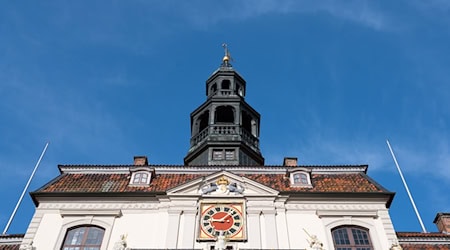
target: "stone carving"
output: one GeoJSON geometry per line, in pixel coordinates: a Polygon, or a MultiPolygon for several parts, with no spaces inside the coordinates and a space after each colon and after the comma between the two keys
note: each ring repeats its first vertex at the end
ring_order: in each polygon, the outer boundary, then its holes
{"type": "Polygon", "coordinates": [[[224,250],[226,249],[226,245],[227,239],[225,233],[225,231],[220,231],[218,236],[216,238],[216,242],[214,248],[214,250],[224,250]]]}
{"type": "Polygon", "coordinates": [[[390,250],[403,250],[403,248],[398,244],[392,244],[392,247],[391,245],[390,250]]]}
{"type": "Polygon", "coordinates": [[[127,234],[123,234],[121,235],[120,236],[120,240],[116,242],[113,249],[116,250],[126,250],[127,248],[127,234]]]}
{"type": "Polygon", "coordinates": [[[222,176],[215,182],[217,183],[210,183],[206,185],[203,186],[200,191],[203,194],[227,195],[233,194],[232,195],[242,194],[244,190],[243,186],[235,182],[234,183],[230,183],[228,179],[224,176],[222,176]]]}
{"type": "Polygon", "coordinates": [[[304,229],[303,229],[306,234],[307,234],[308,238],[307,240],[309,244],[310,249],[313,250],[326,250],[323,247],[323,243],[320,241],[316,235],[311,235],[304,229]]]}
{"type": "Polygon", "coordinates": [[[28,244],[22,244],[19,249],[20,250],[32,250],[34,249],[32,245],[32,243],[28,244]]]}
{"type": "Polygon", "coordinates": [[[206,185],[201,188],[201,193],[204,194],[208,194],[217,190],[218,188],[216,184],[215,183],[211,183],[207,185],[206,185]]]}
{"type": "Polygon", "coordinates": [[[236,183],[232,183],[228,185],[228,190],[231,192],[235,194],[242,194],[244,190],[244,188],[240,185],[239,185],[236,183]]]}

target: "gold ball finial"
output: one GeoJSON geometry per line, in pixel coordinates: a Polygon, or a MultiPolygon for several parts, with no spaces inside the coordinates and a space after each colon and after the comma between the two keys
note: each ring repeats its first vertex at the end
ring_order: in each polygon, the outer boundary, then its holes
{"type": "Polygon", "coordinates": [[[222,46],[224,49],[224,54],[225,54],[222,60],[223,61],[222,64],[223,67],[231,67],[231,64],[229,63],[232,59],[228,49],[228,45],[225,43],[223,43],[222,46]]]}

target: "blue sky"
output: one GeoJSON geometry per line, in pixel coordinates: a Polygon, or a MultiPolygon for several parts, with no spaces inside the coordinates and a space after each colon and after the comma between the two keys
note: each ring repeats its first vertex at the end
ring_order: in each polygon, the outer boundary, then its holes
{"type": "MultiPolygon", "coordinates": [[[[228,43],[234,60],[233,65],[247,81],[247,102],[261,113],[261,149],[268,165],[281,164],[284,156],[296,156],[303,165],[369,164],[369,175],[396,195],[391,208],[391,215],[396,231],[421,231],[386,144],[386,139],[390,140],[428,232],[437,230],[432,222],[437,212],[450,212],[450,133],[450,2],[442,0],[372,1],[281,1],[274,0],[220,1],[0,1],[0,154],[1,184],[0,225],[3,229],[46,142],[51,142],[29,191],[35,190],[56,176],[58,164],[131,164],[134,155],[147,155],[152,164],[181,164],[189,146],[190,128],[189,114],[205,100],[205,81],[220,64],[223,55],[222,42],[228,43]]],[[[28,194],[7,233],[24,233],[35,209],[28,194]]]]}

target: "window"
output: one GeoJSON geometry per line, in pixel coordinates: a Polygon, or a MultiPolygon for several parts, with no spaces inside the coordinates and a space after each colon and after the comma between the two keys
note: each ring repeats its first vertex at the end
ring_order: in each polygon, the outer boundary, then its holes
{"type": "Polygon", "coordinates": [[[230,89],[230,81],[228,80],[223,80],[221,85],[222,89],[230,89]]]}
{"type": "Polygon", "coordinates": [[[223,160],[223,150],[213,150],[213,160],[223,160]]]}
{"type": "Polygon", "coordinates": [[[242,125],[244,129],[248,132],[253,134],[252,131],[252,118],[248,113],[244,112],[242,112],[242,125]]]}
{"type": "Polygon", "coordinates": [[[145,172],[137,172],[133,174],[133,177],[132,184],[148,184],[149,177],[149,173],[145,172]]]}
{"type": "Polygon", "coordinates": [[[225,150],[225,159],[228,160],[234,160],[235,158],[235,151],[231,149],[232,150],[225,150]]]}
{"type": "Polygon", "coordinates": [[[130,178],[129,185],[142,186],[146,186],[150,185],[151,180],[154,175],[155,177],[155,174],[154,169],[147,166],[142,166],[144,167],[134,167],[130,168],[130,172],[131,176],[130,178]]]}
{"type": "Polygon", "coordinates": [[[351,226],[345,226],[343,227],[339,227],[332,230],[332,234],[334,246],[336,250],[374,250],[371,243],[369,234],[369,230],[361,227],[351,226]]]}
{"type": "Polygon", "coordinates": [[[68,230],[63,243],[62,250],[100,250],[100,249],[104,234],[105,229],[95,226],[91,226],[84,226],[73,228],[68,230]]]}
{"type": "Polygon", "coordinates": [[[198,133],[202,131],[208,126],[209,122],[209,111],[207,111],[203,113],[199,118],[199,128],[197,132],[198,132],[198,133]]]}
{"type": "Polygon", "coordinates": [[[296,175],[295,173],[293,177],[294,179],[294,184],[302,184],[306,185],[310,183],[308,183],[308,178],[306,174],[304,173],[296,173],[296,175]]]}
{"type": "Polygon", "coordinates": [[[234,123],[234,108],[230,106],[220,106],[216,108],[215,115],[215,122],[218,123],[234,123]]]}
{"type": "Polygon", "coordinates": [[[292,170],[290,174],[290,181],[292,186],[300,187],[305,188],[312,188],[312,185],[310,173],[311,170],[303,167],[297,167],[292,170]]]}
{"type": "Polygon", "coordinates": [[[217,86],[215,82],[212,86],[211,84],[211,93],[209,94],[212,94],[216,92],[217,90],[217,86]]]}
{"type": "Polygon", "coordinates": [[[214,149],[212,152],[212,159],[215,160],[235,160],[236,158],[235,154],[235,150],[233,149],[214,149]]]}

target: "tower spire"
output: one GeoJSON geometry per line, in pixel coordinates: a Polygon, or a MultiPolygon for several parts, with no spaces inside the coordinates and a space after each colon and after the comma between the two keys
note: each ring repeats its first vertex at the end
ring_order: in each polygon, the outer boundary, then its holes
{"type": "Polygon", "coordinates": [[[223,43],[222,46],[224,49],[224,58],[223,56],[221,67],[231,67],[233,66],[229,63],[232,59],[232,58],[229,51],[228,46],[226,43],[223,43]]]}

